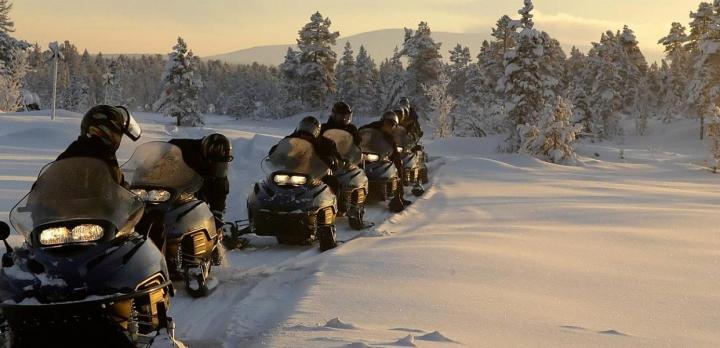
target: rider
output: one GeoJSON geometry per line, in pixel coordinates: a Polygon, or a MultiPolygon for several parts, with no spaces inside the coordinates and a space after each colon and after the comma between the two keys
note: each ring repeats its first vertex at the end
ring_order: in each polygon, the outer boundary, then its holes
{"type": "Polygon", "coordinates": [[[352,116],[353,112],[351,106],[344,101],[340,101],[333,106],[331,115],[326,123],[322,124],[321,129],[321,134],[323,134],[327,131],[333,129],[337,129],[346,131],[352,135],[357,145],[360,143],[360,136],[357,127],[352,124],[352,116]]]}
{"type": "Polygon", "coordinates": [[[410,101],[407,97],[400,98],[399,104],[406,109],[407,112],[404,118],[400,120],[400,124],[407,129],[408,133],[415,137],[416,139],[420,139],[423,135],[423,132],[419,123],[419,117],[417,112],[414,107],[411,106],[410,101]]]}
{"type": "MultiPolygon", "coordinates": [[[[404,178],[404,167],[402,163],[402,155],[397,150],[398,146],[393,135],[393,129],[399,125],[399,119],[395,112],[391,111],[388,111],[383,114],[382,118],[378,121],[373,122],[360,128],[360,129],[369,128],[375,129],[381,131],[388,143],[392,144],[394,151],[391,158],[397,169],[400,178],[404,178]]],[[[390,203],[390,209],[395,212],[403,211],[405,207],[411,204],[412,202],[404,199],[404,187],[400,181],[395,196],[390,203]]]]}
{"type": "Polygon", "coordinates": [[[226,199],[229,192],[229,181],[227,177],[229,162],[233,161],[232,149],[232,145],[228,138],[221,134],[212,134],[199,139],[173,139],[167,142],[181,148],[184,162],[203,178],[203,185],[197,193],[198,198],[207,203],[216,219],[216,223],[218,230],[224,225],[223,218],[226,210],[226,199]]]}
{"type": "MultiPolygon", "coordinates": [[[[343,161],[341,156],[338,152],[335,143],[331,140],[321,136],[321,126],[319,120],[311,115],[303,119],[295,131],[285,138],[297,138],[305,140],[312,144],[315,152],[328,166],[333,171],[338,169],[343,161]]],[[[318,237],[321,241],[326,240],[331,241],[326,245],[321,244],[321,251],[325,251],[336,247],[336,232],[334,223],[327,225],[317,225],[317,231],[318,237]]],[[[340,187],[339,180],[330,173],[321,179],[326,184],[328,185],[333,192],[337,194],[340,187]]],[[[277,148],[277,144],[270,149],[269,155],[272,155],[277,148]]]]}
{"type": "Polygon", "coordinates": [[[96,158],[107,163],[115,181],[127,188],[129,186],[119,168],[116,155],[124,134],[133,141],[137,141],[141,135],[141,128],[126,108],[121,106],[98,105],[91,108],[84,116],[81,122],[81,134],[56,160],[60,160],[75,157],[87,157],[96,158]]]}

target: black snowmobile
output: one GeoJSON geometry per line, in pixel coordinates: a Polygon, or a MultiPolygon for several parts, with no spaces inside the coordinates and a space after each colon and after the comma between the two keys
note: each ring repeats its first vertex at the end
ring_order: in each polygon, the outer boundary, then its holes
{"type": "Polygon", "coordinates": [[[332,129],[325,132],[323,136],[335,142],[338,151],[342,157],[344,162],[343,166],[334,171],[333,175],[340,181],[340,192],[338,196],[338,208],[340,214],[347,215],[349,222],[351,228],[358,230],[371,226],[370,224],[366,225],[364,221],[365,203],[368,191],[369,181],[364,171],[360,166],[362,162],[363,156],[362,150],[357,146],[352,135],[348,131],[337,129],[332,129]]]}
{"type": "Polygon", "coordinates": [[[196,192],[202,187],[203,178],[184,162],[181,149],[175,145],[165,142],[151,142],[139,146],[129,160],[121,167],[131,187],[131,191],[146,202],[145,213],[138,226],[150,231],[149,235],[163,252],[174,278],[183,278],[189,294],[194,297],[206,296],[214,286],[214,279],[209,277],[212,266],[219,266],[222,260],[221,244],[223,233],[217,230],[213,214],[206,203],[196,198],[196,192]]]}
{"type": "Polygon", "coordinates": [[[334,244],[334,225],[337,212],[337,199],[330,187],[320,180],[331,171],[328,166],[315,152],[311,143],[300,138],[286,138],[279,143],[273,153],[264,160],[262,166],[267,178],[262,182],[256,183],[248,198],[247,208],[250,225],[250,231],[262,236],[275,236],[280,244],[308,245],[319,238],[321,249],[325,250],[327,245],[334,244]],[[330,229],[333,233],[329,233],[322,229],[330,229]]]}
{"type": "Polygon", "coordinates": [[[0,221],[0,238],[4,241],[6,249],[0,270],[0,306],[3,322],[0,329],[6,342],[13,347],[129,347],[161,345],[183,346],[173,340],[174,324],[168,316],[169,297],[174,293],[163,255],[151,241],[136,232],[135,228],[143,213],[144,204],[138,197],[115,182],[106,163],[92,158],[70,158],[54,162],[45,167],[31,191],[11,211],[10,220],[16,231],[25,237],[25,244],[14,249],[8,244],[9,226],[0,221]]]}
{"type": "Polygon", "coordinates": [[[424,152],[418,144],[419,139],[415,139],[407,132],[405,128],[401,126],[397,126],[394,130],[393,135],[396,144],[398,144],[398,152],[402,154],[402,159],[404,170],[404,177],[402,180],[404,186],[412,186],[412,193],[419,198],[425,191],[422,185],[427,183],[427,169],[424,152]]]}
{"type": "Polygon", "coordinates": [[[371,128],[365,128],[360,130],[361,140],[361,149],[363,153],[364,161],[364,169],[369,181],[368,200],[385,201],[391,199],[397,193],[398,185],[402,184],[398,175],[398,171],[393,162],[390,158],[394,152],[393,144],[389,143],[384,134],[379,130],[371,128]]]}

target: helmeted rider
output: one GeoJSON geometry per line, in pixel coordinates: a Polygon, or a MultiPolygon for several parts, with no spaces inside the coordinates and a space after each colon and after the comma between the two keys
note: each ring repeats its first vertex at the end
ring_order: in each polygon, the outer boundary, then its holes
{"type": "MultiPolygon", "coordinates": [[[[360,128],[361,129],[370,128],[378,130],[382,132],[387,142],[392,145],[394,152],[390,157],[397,169],[399,178],[404,178],[404,167],[402,161],[402,155],[397,150],[398,146],[393,135],[393,131],[399,124],[399,119],[396,113],[392,111],[387,111],[382,116],[380,120],[371,123],[360,128]]],[[[403,211],[405,207],[411,204],[412,202],[404,199],[404,188],[401,181],[394,196],[389,205],[392,211],[397,212],[403,211]]]]}
{"type": "MultiPolygon", "coordinates": [[[[325,162],[332,171],[337,170],[341,165],[343,161],[341,156],[338,151],[335,143],[331,140],[321,136],[321,125],[319,120],[312,116],[308,116],[301,121],[295,131],[284,139],[297,138],[305,140],[311,143],[315,152],[321,160],[325,162]]],[[[324,246],[321,243],[321,250],[324,251],[336,247],[336,235],[335,224],[329,225],[317,225],[318,239],[332,241],[324,246]]],[[[327,184],[334,193],[337,194],[340,186],[338,179],[329,173],[321,180],[327,184]]],[[[270,149],[269,155],[272,155],[277,148],[277,144],[270,149]]]]}
{"type": "Polygon", "coordinates": [[[328,121],[321,126],[321,134],[323,134],[327,131],[333,129],[337,129],[346,131],[352,135],[357,145],[359,145],[360,141],[360,135],[356,126],[352,122],[352,118],[353,112],[351,106],[343,101],[341,101],[334,104],[328,121]]]}
{"type": "Polygon", "coordinates": [[[58,156],[57,160],[75,157],[87,157],[99,159],[108,164],[112,176],[117,183],[127,188],[129,186],[119,168],[116,156],[116,152],[121,144],[122,137],[126,136],[135,142],[139,139],[142,131],[139,125],[128,110],[122,106],[98,105],[91,108],[83,117],[81,124],[81,133],[77,140],[71,143],[65,151],[58,156]]]}
{"type": "Polygon", "coordinates": [[[185,163],[203,178],[203,185],[197,193],[197,197],[208,204],[216,220],[217,229],[223,226],[224,216],[226,209],[226,199],[230,189],[228,177],[227,178],[229,163],[233,160],[232,145],[228,138],[221,134],[212,134],[199,139],[172,139],[167,142],[181,148],[183,158],[185,163]]]}
{"type": "Polygon", "coordinates": [[[423,136],[423,132],[419,122],[419,116],[415,108],[411,105],[410,100],[406,97],[402,97],[399,102],[399,105],[403,107],[407,110],[407,116],[400,120],[400,124],[405,127],[409,134],[417,139],[419,139],[423,136]]]}

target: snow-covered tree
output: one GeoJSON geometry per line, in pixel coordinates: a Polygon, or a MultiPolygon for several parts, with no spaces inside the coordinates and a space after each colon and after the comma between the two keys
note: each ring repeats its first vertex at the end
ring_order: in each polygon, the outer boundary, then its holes
{"type": "Polygon", "coordinates": [[[457,98],[461,97],[464,92],[467,78],[468,69],[472,59],[469,48],[459,44],[449,51],[450,55],[449,58],[451,63],[448,67],[448,74],[451,80],[450,86],[450,90],[453,96],[457,98]]]}
{"type": "Polygon", "coordinates": [[[567,86],[564,79],[566,74],[565,72],[566,56],[560,45],[559,41],[553,38],[547,32],[541,32],[540,37],[543,47],[543,53],[540,62],[540,72],[543,85],[543,96],[548,100],[553,100],[558,96],[562,96],[567,86]]]}
{"type": "Polygon", "coordinates": [[[162,77],[162,92],[155,104],[155,109],[167,116],[175,118],[178,126],[199,126],[203,124],[203,117],[200,112],[198,102],[199,92],[202,87],[202,82],[200,76],[196,72],[199,59],[188,49],[187,45],[183,39],[179,37],[176,44],[173,48],[173,52],[169,54],[165,71],[162,77]]]}
{"type": "Polygon", "coordinates": [[[717,173],[718,168],[720,165],[720,108],[714,105],[712,107],[713,112],[710,116],[708,124],[708,136],[710,143],[710,150],[708,163],[713,172],[717,173]]]}
{"type": "Polygon", "coordinates": [[[713,115],[716,101],[720,98],[720,0],[716,0],[712,6],[713,10],[712,15],[712,23],[708,26],[707,31],[699,42],[698,47],[699,53],[694,69],[694,77],[690,83],[689,94],[689,101],[694,108],[696,112],[700,117],[700,132],[701,140],[704,135],[704,127],[705,115],[713,115]]]}
{"type": "Polygon", "coordinates": [[[356,63],[350,41],[348,41],[345,46],[343,54],[337,65],[336,70],[337,92],[337,99],[342,100],[354,106],[355,102],[357,72],[356,63]]]}
{"type": "Polygon", "coordinates": [[[686,93],[688,82],[688,53],[685,47],[688,37],[685,33],[685,28],[681,23],[673,22],[669,34],[657,42],[665,47],[666,58],[670,63],[668,75],[666,81],[667,92],[664,96],[665,113],[664,122],[670,122],[676,115],[681,113],[687,104],[687,93],[686,93]]]}
{"type": "Polygon", "coordinates": [[[578,134],[581,130],[581,125],[571,125],[572,110],[572,106],[561,97],[557,97],[553,104],[547,106],[543,111],[541,120],[538,126],[527,124],[518,126],[522,139],[522,151],[533,155],[545,160],[558,164],[574,164],[576,156],[574,146],[578,134]]]}
{"type": "Polygon", "coordinates": [[[113,105],[124,105],[123,94],[123,86],[121,82],[123,69],[122,64],[119,60],[115,59],[109,64],[108,69],[103,75],[104,100],[103,103],[113,105]]]}
{"type": "Polygon", "coordinates": [[[429,104],[434,111],[435,117],[433,121],[435,128],[435,135],[439,138],[445,138],[451,136],[454,130],[454,120],[452,117],[452,111],[456,104],[455,99],[451,94],[449,89],[450,79],[445,73],[441,73],[438,80],[435,84],[429,86],[425,86],[422,88],[426,91],[429,104]]]}
{"type": "Polygon", "coordinates": [[[405,40],[399,55],[407,57],[408,63],[406,78],[406,88],[407,96],[412,100],[418,110],[426,110],[430,106],[426,96],[426,92],[422,87],[436,84],[443,69],[442,57],[440,53],[441,43],[436,43],[431,35],[431,30],[426,22],[420,22],[417,30],[413,32],[411,29],[405,28],[405,40]]]}
{"type": "Polygon", "coordinates": [[[399,100],[403,96],[406,94],[405,89],[405,71],[400,58],[398,49],[396,46],[393,57],[382,62],[379,69],[378,95],[378,110],[387,110],[394,106],[399,100]]]}
{"type": "Polygon", "coordinates": [[[503,89],[505,94],[505,110],[507,115],[508,129],[510,133],[506,143],[506,151],[513,152],[518,151],[521,145],[521,140],[518,127],[525,124],[536,125],[539,120],[541,110],[544,104],[543,87],[539,65],[543,54],[543,43],[540,35],[534,28],[532,11],[534,7],[531,0],[524,0],[524,7],[517,12],[522,16],[520,27],[521,31],[517,35],[517,46],[506,53],[505,60],[505,76],[500,80],[499,87],[503,89]]]}
{"type": "Polygon", "coordinates": [[[354,106],[358,113],[364,115],[371,115],[377,111],[377,93],[378,77],[379,73],[376,65],[374,61],[367,52],[364,46],[360,46],[356,61],[357,76],[356,79],[356,87],[354,91],[354,106]]]}
{"type": "Polygon", "coordinates": [[[0,111],[14,111],[18,110],[22,103],[22,82],[28,70],[27,55],[24,51],[16,49],[17,50],[10,55],[14,58],[6,65],[0,62],[0,111]]]}
{"type": "Polygon", "coordinates": [[[300,52],[298,70],[298,74],[300,78],[300,90],[302,103],[313,110],[325,106],[329,98],[335,94],[336,90],[335,72],[336,54],[333,50],[336,40],[340,36],[339,32],[330,32],[331,22],[329,18],[325,18],[317,11],[310,20],[299,32],[298,44],[300,52]]]}
{"type": "Polygon", "coordinates": [[[693,55],[700,54],[699,44],[710,29],[710,27],[713,21],[713,4],[709,2],[701,2],[698,6],[697,12],[691,12],[689,17],[693,20],[689,23],[690,29],[690,33],[688,37],[687,48],[693,55]]]}
{"type": "Polygon", "coordinates": [[[300,82],[301,77],[299,72],[300,62],[300,52],[294,50],[289,46],[284,61],[279,67],[281,76],[280,81],[287,97],[286,106],[289,114],[294,114],[302,109],[302,104],[300,82]]]}

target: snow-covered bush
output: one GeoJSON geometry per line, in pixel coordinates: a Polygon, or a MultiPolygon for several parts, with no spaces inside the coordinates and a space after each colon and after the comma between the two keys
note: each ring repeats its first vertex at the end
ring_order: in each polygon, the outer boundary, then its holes
{"type": "Polygon", "coordinates": [[[559,164],[574,164],[576,156],[574,146],[578,134],[581,130],[581,125],[571,125],[572,106],[562,98],[558,97],[553,104],[543,110],[541,120],[538,126],[527,124],[518,126],[518,130],[521,137],[522,151],[533,155],[548,161],[559,164]]]}
{"type": "Polygon", "coordinates": [[[5,65],[0,60],[0,111],[16,111],[23,105],[22,90],[22,82],[28,70],[27,57],[26,53],[22,50],[16,49],[13,53],[10,61],[5,65]]]}
{"type": "Polygon", "coordinates": [[[455,105],[455,99],[450,93],[449,87],[450,79],[445,73],[441,73],[438,82],[429,86],[423,86],[427,96],[430,106],[434,111],[435,116],[432,120],[434,124],[435,132],[435,136],[439,138],[445,138],[450,136],[453,134],[454,126],[454,121],[452,117],[452,112],[455,105]]]}

